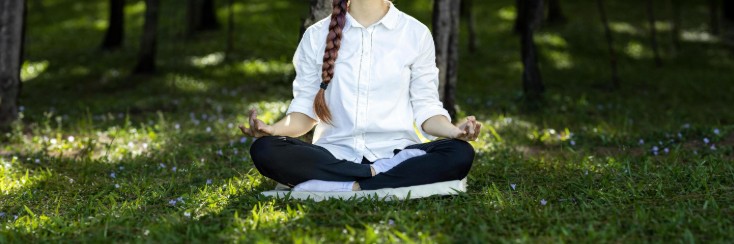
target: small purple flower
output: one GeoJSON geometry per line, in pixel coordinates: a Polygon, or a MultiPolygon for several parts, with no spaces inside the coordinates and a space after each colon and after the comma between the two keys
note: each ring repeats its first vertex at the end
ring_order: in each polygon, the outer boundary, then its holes
{"type": "Polygon", "coordinates": [[[393,226],[395,225],[395,221],[391,219],[388,220],[388,225],[393,226]]]}
{"type": "Polygon", "coordinates": [[[690,124],[688,123],[687,123],[682,126],[682,127],[686,129],[690,128],[690,124]]]}
{"type": "Polygon", "coordinates": [[[6,214],[5,212],[0,212],[0,218],[4,218],[6,214]]]}
{"type": "Polygon", "coordinates": [[[178,123],[177,122],[174,126],[175,129],[178,130],[180,129],[180,124],[178,123]]]}
{"type": "Polygon", "coordinates": [[[705,144],[709,144],[710,140],[708,138],[704,138],[703,141],[705,144]]]}
{"type": "Polygon", "coordinates": [[[210,128],[212,127],[207,127],[206,130],[207,133],[210,133],[212,129],[210,128]]]}
{"type": "Polygon", "coordinates": [[[166,165],[162,163],[160,163],[159,166],[159,168],[166,168],[166,165]]]}
{"type": "Polygon", "coordinates": [[[233,148],[233,152],[236,156],[238,154],[238,150],[235,148],[234,150],[233,148]]]}
{"type": "Polygon", "coordinates": [[[212,183],[212,179],[207,179],[206,182],[207,185],[211,185],[212,183]]]}
{"type": "Polygon", "coordinates": [[[678,132],[677,135],[678,138],[681,139],[683,138],[682,133],[678,132]]]}
{"type": "Polygon", "coordinates": [[[714,134],[719,135],[720,134],[720,130],[717,128],[716,127],[713,131],[714,134]]]}
{"type": "Polygon", "coordinates": [[[177,167],[175,165],[173,168],[172,166],[172,171],[175,172],[177,171],[177,167]]]}
{"type": "Polygon", "coordinates": [[[221,149],[220,148],[217,152],[217,155],[222,156],[223,156],[223,153],[221,149]]]}
{"type": "Polygon", "coordinates": [[[178,202],[184,203],[183,197],[179,197],[176,199],[177,201],[178,202]]]}
{"type": "Polygon", "coordinates": [[[123,166],[119,166],[119,170],[123,170],[126,168],[123,166]]]}
{"type": "Polygon", "coordinates": [[[240,143],[246,143],[248,139],[246,138],[248,137],[241,137],[240,139],[240,143]]]}
{"type": "Polygon", "coordinates": [[[175,199],[169,200],[169,205],[174,206],[178,203],[177,202],[175,199]]]}
{"type": "Polygon", "coordinates": [[[116,175],[113,171],[111,174],[110,172],[110,177],[114,179],[115,177],[116,179],[116,175]]]}
{"type": "Polygon", "coordinates": [[[575,146],[576,144],[574,140],[571,140],[570,143],[571,146],[575,146]]]}
{"type": "Polygon", "coordinates": [[[510,184],[510,185],[513,191],[514,190],[516,189],[516,184],[512,183],[514,184],[510,184]]]}
{"type": "Polygon", "coordinates": [[[16,220],[18,219],[18,215],[15,215],[13,216],[15,221],[16,220]]]}
{"type": "Polygon", "coordinates": [[[710,146],[711,151],[712,150],[717,150],[716,146],[713,144],[710,146]]]}
{"type": "Polygon", "coordinates": [[[652,149],[653,152],[658,152],[659,150],[658,146],[653,146],[652,149]]]}
{"type": "Polygon", "coordinates": [[[644,143],[645,143],[643,139],[639,139],[638,144],[640,145],[644,145],[644,143]]]}
{"type": "Polygon", "coordinates": [[[548,203],[547,202],[545,199],[542,199],[540,202],[541,205],[544,206],[548,203]]]}
{"type": "Polygon", "coordinates": [[[669,153],[669,149],[667,148],[668,147],[664,148],[664,153],[667,154],[669,153]]]}

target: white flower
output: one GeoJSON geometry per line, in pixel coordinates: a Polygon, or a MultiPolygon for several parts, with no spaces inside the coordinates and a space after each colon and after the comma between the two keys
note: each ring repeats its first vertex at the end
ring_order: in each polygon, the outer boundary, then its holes
{"type": "Polygon", "coordinates": [[[211,179],[207,179],[206,182],[207,185],[211,185],[212,184],[212,180],[211,179]]]}
{"type": "Polygon", "coordinates": [[[25,108],[24,106],[19,106],[18,110],[20,111],[18,112],[22,112],[26,109],[25,108]]]}
{"type": "Polygon", "coordinates": [[[115,184],[115,186],[114,184],[115,188],[118,188],[119,190],[120,186],[119,184],[115,184]]]}
{"type": "Polygon", "coordinates": [[[166,165],[162,163],[160,163],[159,166],[161,168],[166,168],[166,165]]]}
{"type": "Polygon", "coordinates": [[[547,203],[548,202],[544,199],[543,198],[540,202],[541,205],[545,206],[547,203]]]}
{"type": "Polygon", "coordinates": [[[711,150],[716,150],[716,147],[713,143],[710,147],[711,150]]]}
{"type": "Polygon", "coordinates": [[[221,149],[220,148],[217,152],[217,155],[222,156],[223,156],[223,153],[221,149]]]}
{"type": "Polygon", "coordinates": [[[66,139],[70,142],[74,142],[75,138],[72,136],[70,136],[66,139]]]}
{"type": "Polygon", "coordinates": [[[147,235],[145,236],[149,235],[150,231],[146,229],[144,232],[144,235],[147,235]]]}
{"type": "Polygon", "coordinates": [[[678,139],[679,138],[680,139],[682,139],[683,136],[682,135],[679,131],[677,134],[678,139]]]}
{"type": "Polygon", "coordinates": [[[113,171],[111,174],[110,172],[110,177],[114,179],[115,177],[116,179],[116,175],[113,171]]]}
{"type": "Polygon", "coordinates": [[[206,130],[207,133],[210,133],[211,131],[211,127],[207,127],[206,130]]]}
{"type": "Polygon", "coordinates": [[[686,129],[690,128],[690,124],[688,123],[687,123],[682,126],[682,127],[686,129]]]}
{"type": "Polygon", "coordinates": [[[706,145],[707,144],[711,141],[707,138],[704,138],[703,141],[706,145]]]}
{"type": "Polygon", "coordinates": [[[119,170],[124,170],[124,166],[119,166],[119,170]]]}
{"type": "Polygon", "coordinates": [[[514,184],[510,184],[510,185],[513,191],[514,190],[516,189],[516,184],[512,183],[514,184]]]}
{"type": "Polygon", "coordinates": [[[180,129],[180,124],[178,123],[177,122],[174,126],[175,129],[178,130],[180,129]]]}
{"type": "Polygon", "coordinates": [[[186,212],[185,211],[184,216],[188,218],[189,217],[192,215],[188,212],[186,212]]]}
{"type": "Polygon", "coordinates": [[[232,123],[228,123],[227,127],[231,129],[232,127],[233,129],[233,124],[232,123]]]}
{"type": "Polygon", "coordinates": [[[238,154],[238,150],[235,148],[234,150],[233,148],[233,152],[236,156],[238,154]]]}
{"type": "Polygon", "coordinates": [[[126,145],[131,148],[134,147],[134,143],[132,142],[130,142],[126,145]]]}
{"type": "Polygon", "coordinates": [[[55,145],[56,143],[57,145],[57,140],[54,138],[53,137],[50,141],[50,143],[55,145]]]}
{"type": "Polygon", "coordinates": [[[147,149],[148,145],[147,143],[143,143],[142,145],[144,149],[147,149]]]}

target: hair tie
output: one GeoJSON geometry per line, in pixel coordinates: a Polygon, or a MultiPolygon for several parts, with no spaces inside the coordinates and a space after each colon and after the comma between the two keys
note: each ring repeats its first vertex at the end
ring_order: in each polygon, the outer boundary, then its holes
{"type": "Polygon", "coordinates": [[[326,90],[328,85],[328,83],[326,83],[322,82],[320,86],[321,89],[326,90]]]}

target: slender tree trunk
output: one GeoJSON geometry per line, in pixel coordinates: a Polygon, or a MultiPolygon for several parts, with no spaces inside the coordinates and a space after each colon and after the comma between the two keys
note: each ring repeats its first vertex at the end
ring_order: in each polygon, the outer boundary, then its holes
{"type": "Polygon", "coordinates": [[[523,17],[518,23],[520,31],[521,47],[521,56],[524,68],[522,77],[525,96],[531,100],[535,100],[540,98],[545,89],[542,79],[538,64],[537,49],[534,40],[534,30],[539,26],[543,16],[543,0],[520,0],[518,8],[523,17]]]}
{"type": "MultiPolygon", "coordinates": [[[[709,28],[712,35],[719,35],[720,33],[720,24],[718,6],[718,2],[721,0],[708,0],[709,12],[709,28]]],[[[729,1],[731,0],[726,0],[723,2],[729,1]]]]}
{"type": "Polygon", "coordinates": [[[125,0],[109,0],[109,17],[108,26],[101,48],[104,50],[111,50],[115,49],[120,48],[124,39],[124,12],[125,0]]]}
{"type": "Polygon", "coordinates": [[[516,18],[513,27],[514,32],[518,34],[520,34],[522,29],[521,25],[523,20],[526,19],[525,14],[525,12],[521,9],[520,8],[521,5],[523,0],[515,0],[516,12],[516,18]]]}
{"type": "Polygon", "coordinates": [[[191,37],[195,35],[198,31],[201,17],[201,0],[187,0],[186,17],[186,36],[191,37]]]}
{"type": "Polygon", "coordinates": [[[220,28],[219,22],[217,18],[216,10],[214,0],[203,0],[201,10],[200,8],[201,14],[201,21],[199,25],[200,29],[204,31],[211,30],[216,30],[220,28]]]}
{"type": "Polygon", "coordinates": [[[647,11],[649,27],[650,31],[650,36],[651,46],[653,50],[655,64],[658,68],[662,66],[662,59],[661,61],[658,45],[656,24],[655,26],[656,19],[654,13],[654,0],[647,0],[647,11]]]}
{"type": "Polygon", "coordinates": [[[546,21],[549,24],[561,24],[566,23],[567,19],[563,12],[560,2],[560,0],[548,0],[547,5],[548,3],[548,12],[547,16],[546,21]]]}
{"type": "Polygon", "coordinates": [[[723,30],[722,32],[724,41],[729,44],[734,45],[734,1],[730,0],[724,0],[722,6],[723,30]]]}
{"type": "Polygon", "coordinates": [[[444,108],[448,111],[452,118],[456,118],[456,88],[458,77],[458,63],[459,51],[458,49],[461,0],[434,0],[433,21],[433,33],[436,50],[436,62],[439,69],[439,94],[440,98],[443,102],[444,108]]]}
{"type": "Polygon", "coordinates": [[[333,0],[310,0],[311,3],[309,16],[304,20],[302,26],[300,30],[299,40],[302,35],[308,27],[321,20],[329,16],[333,11],[333,0]]]}
{"type": "Polygon", "coordinates": [[[225,58],[230,59],[231,55],[234,50],[234,29],[235,25],[234,16],[234,0],[228,0],[228,14],[227,35],[227,41],[225,54],[225,58]]]}
{"type": "Polygon", "coordinates": [[[478,40],[476,32],[476,23],[473,11],[473,0],[462,0],[461,5],[461,12],[467,23],[468,31],[468,48],[471,53],[476,52],[478,48],[478,40]]]}
{"type": "Polygon", "coordinates": [[[680,38],[681,28],[682,20],[681,22],[680,4],[680,0],[670,0],[672,20],[672,27],[671,31],[672,47],[673,53],[676,54],[680,48],[680,38]]]}
{"type": "Polygon", "coordinates": [[[18,117],[18,110],[19,96],[21,88],[20,71],[22,63],[26,8],[24,0],[5,0],[0,2],[0,129],[7,129],[18,117]]]}
{"type": "Polygon", "coordinates": [[[603,0],[596,0],[598,9],[600,16],[601,21],[604,27],[606,40],[607,44],[607,47],[609,51],[609,58],[611,73],[611,84],[614,89],[621,87],[618,74],[617,65],[617,59],[616,52],[613,45],[613,38],[611,30],[609,26],[608,20],[603,0]]]}
{"type": "Polygon", "coordinates": [[[150,74],[155,72],[155,64],[157,48],[157,38],[158,16],[159,0],[146,0],[145,19],[143,34],[141,38],[138,62],[134,70],[134,73],[139,74],[150,74]]]}

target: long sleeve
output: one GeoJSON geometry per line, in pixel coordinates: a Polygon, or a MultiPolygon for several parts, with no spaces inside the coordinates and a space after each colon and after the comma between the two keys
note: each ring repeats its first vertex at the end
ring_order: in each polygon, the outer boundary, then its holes
{"type": "Polygon", "coordinates": [[[430,31],[426,31],[420,44],[419,54],[415,62],[411,66],[410,99],[413,110],[413,115],[415,119],[415,123],[421,133],[428,139],[432,140],[437,137],[430,135],[423,131],[422,124],[431,117],[438,115],[442,115],[446,117],[451,121],[450,115],[443,107],[443,105],[439,98],[438,90],[439,78],[439,70],[436,65],[435,56],[435,46],[430,31]]]}
{"type": "Polygon", "coordinates": [[[316,46],[312,37],[313,28],[308,28],[304,34],[298,46],[293,58],[293,64],[296,72],[296,76],[293,82],[293,99],[286,113],[299,112],[304,114],[319,122],[318,116],[315,113],[313,106],[314,99],[318,91],[321,80],[321,67],[316,60],[317,54],[316,46]]]}

